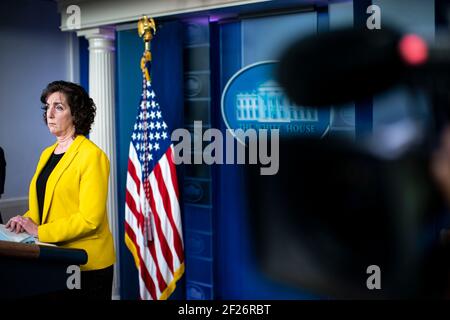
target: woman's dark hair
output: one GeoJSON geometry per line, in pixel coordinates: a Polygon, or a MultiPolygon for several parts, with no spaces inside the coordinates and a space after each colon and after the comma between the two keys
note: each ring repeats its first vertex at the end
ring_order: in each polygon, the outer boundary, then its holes
{"type": "MultiPolygon", "coordinates": [[[[93,124],[96,112],[96,107],[92,98],[91,99],[84,88],[77,84],[64,81],[55,81],[48,84],[46,88],[42,92],[40,100],[45,106],[48,96],[56,92],[64,93],[72,114],[75,127],[75,134],[87,135],[90,131],[93,124]]],[[[45,107],[43,115],[45,123],[47,124],[46,109],[45,107]]]]}

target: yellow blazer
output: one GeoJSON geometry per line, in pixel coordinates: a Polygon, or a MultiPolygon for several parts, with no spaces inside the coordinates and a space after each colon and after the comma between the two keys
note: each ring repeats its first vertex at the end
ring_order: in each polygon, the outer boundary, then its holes
{"type": "Polygon", "coordinates": [[[31,181],[29,191],[29,210],[23,215],[32,219],[38,226],[38,238],[40,242],[55,243],[59,246],[69,248],[82,248],[88,253],[88,262],[81,266],[80,270],[92,270],[101,269],[112,265],[115,261],[113,238],[109,228],[106,206],[108,189],[109,161],[105,153],[92,142],[80,134],[75,139],[54,169],[47,180],[43,210],[42,219],[40,222],[36,186],[36,181],[41,171],[56,148],[56,143],[44,150],[38,163],[36,171],[31,181]]]}

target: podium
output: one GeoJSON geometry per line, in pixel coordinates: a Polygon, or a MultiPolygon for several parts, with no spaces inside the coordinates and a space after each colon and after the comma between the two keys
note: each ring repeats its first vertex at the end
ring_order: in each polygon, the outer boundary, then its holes
{"type": "Polygon", "coordinates": [[[68,291],[67,286],[67,280],[73,274],[67,271],[69,266],[85,264],[88,258],[86,252],[81,249],[74,249],[55,247],[51,246],[0,241],[0,299],[16,299],[39,298],[43,299],[55,297],[68,291]]]}

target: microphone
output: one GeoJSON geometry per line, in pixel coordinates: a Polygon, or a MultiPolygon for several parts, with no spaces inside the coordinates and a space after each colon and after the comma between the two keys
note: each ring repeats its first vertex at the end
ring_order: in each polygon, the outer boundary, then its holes
{"type": "Polygon", "coordinates": [[[372,30],[348,27],[336,31],[305,37],[296,42],[282,54],[277,71],[278,80],[292,101],[299,105],[326,106],[354,101],[383,91],[405,79],[413,71],[419,70],[430,60],[429,49],[425,41],[417,35],[404,35],[389,27],[377,30],[372,30]]]}

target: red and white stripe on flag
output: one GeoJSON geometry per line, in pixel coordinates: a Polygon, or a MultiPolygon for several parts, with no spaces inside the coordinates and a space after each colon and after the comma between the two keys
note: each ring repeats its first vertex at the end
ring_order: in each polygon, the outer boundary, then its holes
{"type": "Polygon", "coordinates": [[[125,213],[125,242],[134,257],[139,273],[140,298],[146,300],[156,300],[167,299],[175,289],[176,283],[184,272],[184,257],[178,186],[175,165],[173,159],[173,144],[169,147],[154,166],[152,171],[147,176],[143,173],[142,163],[132,141],[130,145],[126,190],[125,213]],[[145,235],[146,216],[151,220],[147,225],[151,228],[150,232],[152,236],[150,238],[145,235]],[[146,176],[143,182],[142,176],[146,176]]]}

